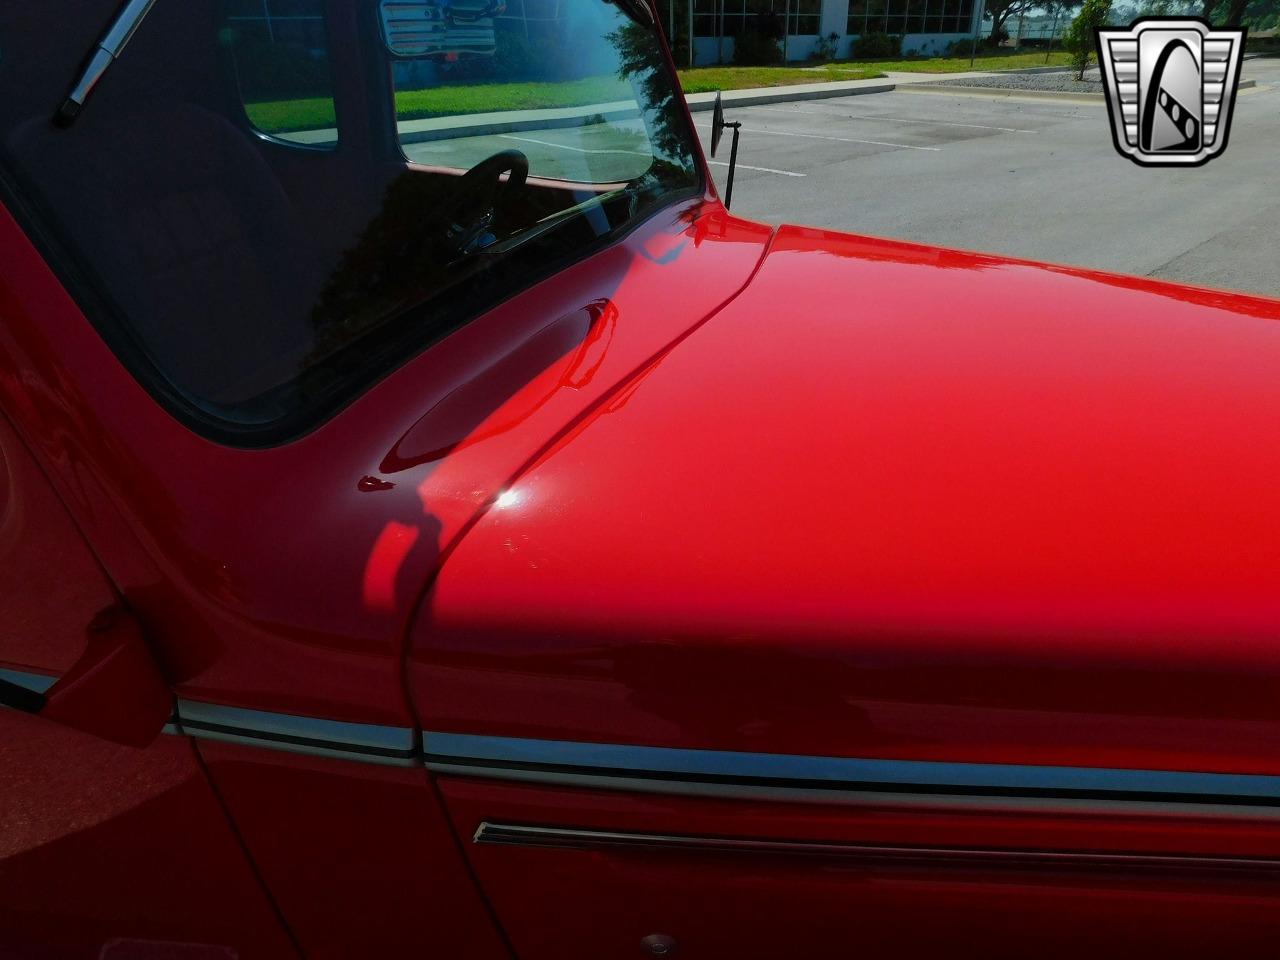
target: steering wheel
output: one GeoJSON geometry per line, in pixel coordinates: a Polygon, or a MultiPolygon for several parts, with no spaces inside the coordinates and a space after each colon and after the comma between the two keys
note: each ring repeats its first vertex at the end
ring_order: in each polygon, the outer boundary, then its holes
{"type": "Polygon", "coordinates": [[[457,200],[451,209],[448,218],[450,224],[446,232],[446,242],[459,253],[470,253],[484,237],[500,209],[523,189],[529,170],[528,158],[521,150],[509,149],[490,156],[466,172],[456,184],[457,200]],[[504,182],[501,177],[505,172],[508,176],[504,182]]]}

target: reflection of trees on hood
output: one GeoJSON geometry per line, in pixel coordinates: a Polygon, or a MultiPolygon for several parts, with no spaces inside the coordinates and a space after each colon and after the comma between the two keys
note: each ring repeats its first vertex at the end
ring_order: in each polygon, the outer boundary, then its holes
{"type": "Polygon", "coordinates": [[[683,167],[690,165],[687,135],[680,121],[680,111],[676,102],[676,86],[666,70],[659,43],[652,29],[638,23],[628,22],[605,36],[617,51],[619,62],[618,77],[632,83],[637,88],[637,98],[645,110],[645,119],[653,149],[669,161],[683,167]]]}

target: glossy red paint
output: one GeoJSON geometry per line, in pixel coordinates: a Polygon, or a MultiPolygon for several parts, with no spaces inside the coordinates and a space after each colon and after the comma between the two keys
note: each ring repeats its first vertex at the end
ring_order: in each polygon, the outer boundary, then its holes
{"type": "Polygon", "coordinates": [[[292,443],[264,450],[233,449],[208,442],[176,422],[142,390],[102,342],[12,220],[0,212],[0,259],[15,265],[0,286],[0,369],[23,373],[0,376],[0,401],[21,414],[20,429],[43,460],[117,585],[157,639],[178,695],[232,705],[372,723],[412,724],[399,681],[400,640],[419,591],[450,541],[548,441],[597,399],[737,293],[758,263],[771,230],[734,220],[709,199],[662,212],[625,239],[500,306],[418,356],[319,428],[292,443]],[[597,318],[593,327],[564,321],[586,312],[597,318]]]}
{"type": "MultiPolygon", "coordinates": [[[[79,657],[85,612],[121,598],[139,618],[174,693],[185,699],[312,717],[470,733],[806,754],[1280,773],[1276,723],[1277,448],[1270,435],[1280,404],[1280,303],[800,228],[772,229],[729,216],[710,189],[432,344],[310,433],[270,449],[232,449],[201,438],[170,417],[121,366],[8,212],[0,215],[0,406],[17,428],[0,436],[11,481],[0,552],[30,559],[0,598],[58,636],[40,648],[0,623],[0,660],[58,675],[79,657]],[[40,595],[42,549],[63,558],[77,586],[59,603],[40,595]],[[40,513],[52,519],[44,535],[13,525],[40,513]]],[[[1162,955],[1254,946],[1275,929],[1275,878],[879,868],[786,859],[489,848],[470,841],[483,819],[670,833],[971,847],[1280,856],[1274,819],[1005,804],[971,808],[795,805],[486,784],[399,769],[168,736],[132,753],[32,718],[3,714],[5,764],[32,771],[33,785],[0,787],[2,809],[20,812],[0,869],[24,889],[0,908],[17,945],[91,956],[106,937],[197,942],[259,956],[335,956],[422,954],[474,957],[540,957],[629,955],[647,933],[675,934],[695,956],[906,954],[1053,956],[1145,950],[1158,928],[1162,955]]],[[[354,28],[342,55],[360,59],[354,28]]]]}
{"type": "Polygon", "coordinates": [[[25,960],[98,960],[109,943],[121,958],[222,957],[268,960],[298,956],[213,793],[189,740],[162,736],[145,750],[113,744],[44,719],[0,708],[0,765],[6,772],[0,796],[0,956],[25,960]],[[167,954],[158,952],[157,943],[169,943],[167,954]]]}
{"type": "Polygon", "coordinates": [[[510,957],[470,876],[437,798],[421,768],[399,768],[281,753],[227,743],[203,742],[198,746],[266,883],[274,893],[305,956],[319,958],[414,956],[487,960],[510,957]]]}
{"type": "MultiPolygon", "coordinates": [[[[402,688],[402,641],[420,591],[449,545],[541,448],[609,390],[736,294],[758,264],[772,230],[733,220],[710,198],[666,210],[623,241],[503,305],[417,357],[314,432],[284,447],[240,451],[204,441],[169,417],[114,358],[14,222],[0,209],[0,260],[15,267],[0,277],[0,407],[12,413],[119,591],[143,623],[176,693],[184,698],[333,719],[410,726],[415,722],[402,688]]],[[[385,946],[470,941],[479,955],[493,929],[475,930],[465,920],[479,909],[472,883],[439,846],[445,830],[424,773],[406,771],[327,777],[297,772],[287,755],[269,752],[255,764],[210,747],[212,781],[229,798],[232,817],[262,860],[272,890],[308,953],[352,956],[372,942],[365,917],[380,917],[377,941],[385,946]],[[454,925],[442,931],[423,928],[424,901],[440,905],[454,925]],[[359,870],[340,858],[353,849],[333,841],[345,832],[365,839],[359,870]],[[315,794],[327,821],[291,807],[315,794]]],[[[16,651],[11,665],[60,673],[78,656],[87,614],[75,626],[75,650],[45,662],[16,651]]]]}
{"type": "Polygon", "coordinates": [[[115,602],[115,596],[93,555],[46,478],[6,418],[0,414],[0,567],[6,574],[0,578],[0,608],[10,614],[0,619],[0,666],[57,677],[71,668],[83,652],[86,628],[95,614],[115,602]],[[65,575],[50,583],[48,573],[51,568],[63,571],[65,575]]]}
{"type": "Polygon", "coordinates": [[[96,614],[83,631],[86,638],[84,653],[56,682],[46,693],[47,702],[39,713],[43,720],[64,725],[116,743],[142,748],[151,744],[160,734],[172,715],[173,698],[135,617],[124,608],[113,606],[96,614]],[[128,704],[128,709],[120,710],[120,704],[128,704]]]}
{"type": "MultiPolygon", "coordinates": [[[[843,957],[1078,958],[1083,952],[1103,957],[1267,956],[1272,950],[1280,886],[1275,877],[1196,870],[1097,870],[1016,863],[982,867],[940,859],[896,864],[848,858],[669,851],[661,849],[573,850],[467,844],[468,854],[522,960],[642,956],[640,940],[655,933],[675,938],[679,957],[843,957]]],[[[966,810],[947,805],[833,807],[555,789],[442,778],[441,787],[460,837],[471,837],[483,821],[716,837],[988,849],[1273,855],[1280,851],[1280,834],[1273,820],[1082,813],[1068,805],[1008,805],[966,810]]]]}
{"type": "Polygon", "coordinates": [[[1277,773],[1280,589],[1277,416],[1280,412],[1280,303],[820,231],[783,228],[749,289],[561,438],[476,526],[445,566],[416,624],[411,676],[424,728],[518,736],[782,753],[1277,773]]]}
{"type": "Polygon", "coordinates": [[[155,738],[172,708],[172,696],[158,680],[140,637],[127,615],[107,623],[99,614],[118,601],[108,581],[43,474],[4,417],[0,420],[0,667],[59,679],[40,717],[0,708],[0,957],[97,959],[108,942],[118,957],[156,957],[156,943],[169,943],[170,954],[272,958],[297,955],[214,795],[190,743],[176,737],[155,738]]]}

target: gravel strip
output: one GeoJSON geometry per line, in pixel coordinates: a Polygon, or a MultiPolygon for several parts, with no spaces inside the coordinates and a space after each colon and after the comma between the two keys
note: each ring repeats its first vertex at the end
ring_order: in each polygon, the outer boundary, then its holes
{"type": "Polygon", "coordinates": [[[953,86],[1092,94],[1102,93],[1104,89],[1096,71],[1087,71],[1085,81],[1075,81],[1073,73],[1008,73],[986,77],[976,77],[952,80],[929,81],[922,85],[935,86],[953,86]]]}

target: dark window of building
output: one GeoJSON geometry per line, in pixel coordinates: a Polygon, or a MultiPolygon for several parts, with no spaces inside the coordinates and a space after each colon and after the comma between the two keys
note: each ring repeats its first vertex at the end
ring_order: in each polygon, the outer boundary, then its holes
{"type": "Polygon", "coordinates": [[[925,33],[925,8],[928,0],[907,0],[906,7],[906,13],[904,21],[904,33],[925,33]]]}
{"type": "Polygon", "coordinates": [[[866,30],[867,0],[850,0],[848,13],[846,34],[854,36],[863,34],[866,30]]]}
{"type": "Polygon", "coordinates": [[[856,36],[870,32],[881,32],[898,35],[929,33],[967,33],[971,31],[972,0],[850,0],[846,31],[849,36],[856,36]]]}
{"type": "Polygon", "coordinates": [[[820,27],[821,0],[791,0],[791,14],[788,26],[788,34],[793,35],[818,35],[820,27]]]}

